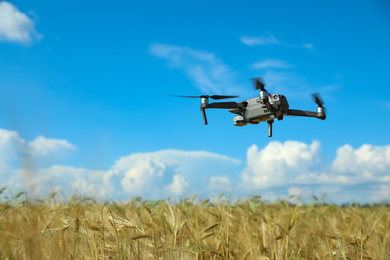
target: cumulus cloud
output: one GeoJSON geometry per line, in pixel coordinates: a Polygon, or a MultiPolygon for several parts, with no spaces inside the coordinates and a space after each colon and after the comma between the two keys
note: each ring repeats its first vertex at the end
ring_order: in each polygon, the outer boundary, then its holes
{"type": "Polygon", "coordinates": [[[252,68],[257,69],[271,69],[269,68],[276,69],[288,69],[293,67],[292,65],[285,61],[280,60],[276,59],[265,59],[265,60],[253,63],[251,66],[252,68]]]}
{"type": "Polygon", "coordinates": [[[0,161],[2,166],[0,166],[0,175],[1,173],[1,167],[6,168],[10,165],[14,163],[22,163],[21,160],[47,161],[49,160],[60,159],[65,157],[76,150],[77,150],[77,147],[71,144],[66,140],[52,139],[48,139],[44,137],[40,136],[30,142],[28,142],[20,137],[16,131],[12,131],[0,129],[0,161]]]}
{"type": "Polygon", "coordinates": [[[31,198],[41,198],[46,196],[52,192],[62,192],[69,197],[74,192],[79,192],[85,195],[97,197],[103,197],[107,195],[110,188],[104,185],[104,176],[107,171],[95,171],[87,169],[67,166],[54,165],[48,168],[31,169],[27,168],[23,168],[12,171],[12,175],[6,185],[13,190],[19,191],[22,190],[27,191],[28,196],[31,198]]]}
{"type": "Polygon", "coordinates": [[[253,47],[251,46],[264,45],[277,45],[284,44],[278,40],[275,36],[270,35],[268,36],[262,36],[256,37],[246,36],[242,36],[240,39],[240,40],[243,44],[253,47]]]}
{"type": "Polygon", "coordinates": [[[58,160],[66,157],[70,153],[74,152],[77,148],[66,140],[50,139],[40,136],[29,142],[20,137],[18,132],[0,129],[0,182],[15,190],[26,190],[30,197],[44,196],[52,191],[60,190],[67,194],[71,193],[74,189],[98,196],[106,196],[120,199],[138,196],[143,196],[148,198],[173,197],[203,193],[207,194],[207,187],[210,177],[225,173],[232,174],[238,172],[241,161],[227,156],[205,151],[193,151],[165,150],[147,153],[137,153],[119,158],[109,170],[100,170],[100,171],[57,165],[58,160]]]}
{"type": "Polygon", "coordinates": [[[373,181],[375,181],[379,178],[384,181],[388,181],[390,170],[390,145],[386,146],[374,146],[366,144],[356,149],[349,145],[344,145],[337,150],[337,158],[332,162],[333,171],[343,175],[344,178],[350,183],[373,181]]]}
{"type": "Polygon", "coordinates": [[[146,196],[150,197],[175,196],[201,192],[205,192],[205,190],[199,190],[199,187],[206,186],[211,174],[216,174],[224,172],[232,172],[236,166],[240,165],[241,161],[233,158],[218,154],[205,151],[162,150],[157,152],[132,154],[121,158],[117,161],[107,173],[106,178],[106,182],[114,186],[121,185],[124,194],[146,196]]]}
{"type": "Polygon", "coordinates": [[[77,149],[75,145],[70,144],[67,140],[51,139],[46,138],[42,136],[40,136],[28,143],[27,142],[28,148],[26,148],[26,152],[27,152],[34,156],[45,157],[56,154],[62,154],[66,152],[72,151],[77,149]]]}
{"type": "MultiPolygon", "coordinates": [[[[161,188],[157,185],[163,181],[164,173],[166,170],[170,169],[169,165],[162,161],[158,158],[144,157],[128,165],[124,168],[122,168],[123,173],[123,177],[121,180],[121,184],[124,191],[129,194],[141,195],[145,191],[149,194],[158,196],[163,194],[158,194],[158,190],[161,188]]],[[[116,174],[120,174],[121,168],[117,168],[116,174]]]]}
{"type": "Polygon", "coordinates": [[[317,167],[321,161],[320,150],[320,142],[314,141],[310,144],[293,141],[288,141],[284,143],[271,142],[264,148],[260,150],[255,144],[247,150],[247,165],[242,174],[240,183],[241,189],[245,188],[249,192],[261,192],[266,195],[275,195],[276,191],[280,196],[287,195],[303,196],[309,199],[312,194],[319,196],[327,193],[332,202],[345,202],[350,201],[370,202],[388,199],[388,193],[386,189],[390,184],[390,146],[374,146],[366,144],[356,149],[349,145],[344,145],[337,150],[337,155],[331,165],[317,167]]]}
{"type": "Polygon", "coordinates": [[[270,188],[270,187],[286,185],[299,176],[303,172],[308,172],[310,167],[319,161],[319,153],[320,143],[316,141],[309,145],[304,143],[293,141],[286,141],[284,144],[279,142],[270,142],[264,149],[260,150],[256,145],[252,145],[247,152],[247,165],[242,174],[242,184],[249,189],[270,188]]]}
{"type": "Polygon", "coordinates": [[[173,182],[169,185],[165,187],[164,188],[167,194],[175,196],[179,196],[183,194],[184,193],[184,189],[189,186],[189,184],[185,179],[184,177],[179,174],[177,174],[173,176],[173,182]]]}
{"type": "Polygon", "coordinates": [[[349,145],[344,145],[338,148],[336,158],[330,163],[326,163],[322,160],[320,142],[316,140],[309,144],[297,141],[271,142],[264,147],[253,145],[248,148],[245,166],[240,160],[223,155],[204,151],[163,150],[155,152],[131,154],[120,158],[107,170],[95,170],[57,165],[59,159],[77,148],[66,140],[50,139],[41,136],[29,142],[20,137],[17,132],[0,129],[0,182],[15,191],[25,190],[30,197],[43,197],[52,191],[60,191],[70,195],[74,189],[85,194],[105,198],[124,199],[141,196],[151,199],[166,197],[179,197],[197,194],[205,196],[234,192],[233,196],[260,195],[265,199],[287,198],[292,195],[310,200],[311,195],[321,196],[326,193],[330,202],[376,202],[389,198],[390,176],[390,145],[376,146],[366,144],[356,148],[349,145]],[[29,164],[30,161],[35,162],[40,158],[46,158],[46,164],[29,164]]]}
{"type": "Polygon", "coordinates": [[[19,137],[18,133],[14,131],[9,131],[1,129],[0,130],[0,177],[11,170],[11,163],[12,163],[18,159],[18,152],[20,152],[25,141],[19,137]]]}
{"type": "Polygon", "coordinates": [[[202,50],[197,50],[186,47],[172,45],[166,44],[156,43],[149,46],[149,53],[154,56],[168,60],[168,64],[173,68],[178,68],[183,70],[187,77],[189,77],[199,89],[205,93],[221,94],[228,93],[234,93],[240,89],[233,83],[235,74],[225,63],[213,53],[202,50]]]}
{"type": "Polygon", "coordinates": [[[27,43],[33,41],[34,39],[39,40],[42,36],[36,31],[34,23],[26,14],[19,11],[17,7],[6,1],[2,1],[0,4],[0,40],[16,42],[27,43]]]}
{"type": "Polygon", "coordinates": [[[48,139],[41,136],[30,142],[27,141],[20,137],[16,131],[12,131],[0,129],[0,181],[3,183],[9,183],[17,175],[17,179],[11,182],[12,186],[17,184],[24,189],[34,194],[37,194],[37,180],[36,175],[39,167],[66,157],[77,149],[74,145],[70,144],[67,140],[48,139]]]}

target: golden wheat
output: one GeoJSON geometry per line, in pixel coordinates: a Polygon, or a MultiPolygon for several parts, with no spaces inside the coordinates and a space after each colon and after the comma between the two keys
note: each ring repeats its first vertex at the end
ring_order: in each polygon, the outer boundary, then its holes
{"type": "Polygon", "coordinates": [[[308,205],[292,205],[284,201],[271,204],[264,203],[257,197],[252,199],[233,202],[228,199],[206,200],[187,198],[175,203],[165,200],[149,201],[138,199],[119,204],[113,201],[99,202],[87,197],[74,196],[69,200],[60,200],[58,195],[52,195],[48,199],[32,204],[19,198],[4,200],[0,203],[0,259],[390,259],[390,209],[387,204],[368,207],[354,206],[341,207],[315,203],[308,205]]]}

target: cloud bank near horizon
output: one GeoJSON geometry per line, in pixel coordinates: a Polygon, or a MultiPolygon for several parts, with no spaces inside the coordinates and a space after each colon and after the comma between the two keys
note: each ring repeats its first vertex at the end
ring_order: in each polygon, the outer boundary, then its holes
{"type": "Polygon", "coordinates": [[[206,151],[198,151],[164,150],[146,153],[136,153],[121,157],[107,170],[92,170],[70,166],[58,165],[59,161],[75,152],[78,148],[66,140],[50,139],[41,136],[29,142],[20,137],[18,132],[0,129],[0,156],[1,160],[0,179],[9,189],[15,192],[26,190],[30,198],[44,197],[54,191],[62,191],[66,196],[76,191],[93,196],[123,200],[140,196],[151,199],[164,198],[176,198],[197,194],[204,197],[217,195],[221,193],[229,194],[234,190],[234,197],[243,196],[260,195],[265,199],[274,200],[292,195],[310,199],[312,195],[319,196],[326,194],[330,202],[340,203],[357,201],[362,203],[379,202],[390,197],[390,145],[383,146],[363,145],[356,149],[347,144],[338,148],[335,159],[329,164],[324,163],[319,140],[308,144],[296,141],[287,141],[283,143],[276,141],[269,142],[265,147],[261,148],[254,144],[247,149],[245,163],[238,159],[206,151]]]}

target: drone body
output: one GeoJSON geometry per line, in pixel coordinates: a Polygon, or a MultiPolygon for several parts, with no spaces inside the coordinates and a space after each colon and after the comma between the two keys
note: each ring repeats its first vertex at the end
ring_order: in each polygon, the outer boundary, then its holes
{"type": "Polygon", "coordinates": [[[235,126],[244,126],[248,124],[257,124],[261,122],[268,122],[268,136],[272,137],[272,125],[275,119],[282,120],[284,116],[295,116],[314,117],[322,120],[326,119],[325,109],[322,101],[316,93],[312,95],[318,105],[317,112],[291,109],[289,109],[289,105],[285,96],[278,94],[270,94],[265,90],[263,82],[259,78],[253,79],[255,84],[255,88],[260,90],[259,97],[252,98],[239,103],[233,102],[219,102],[209,103],[209,98],[217,100],[221,99],[238,97],[236,96],[213,95],[211,96],[205,95],[199,96],[180,96],[178,97],[197,98],[201,98],[201,106],[200,108],[202,112],[205,125],[208,124],[205,110],[212,108],[228,109],[229,112],[238,115],[234,117],[233,122],[235,126]]]}
{"type": "Polygon", "coordinates": [[[257,123],[273,120],[277,118],[281,121],[288,110],[289,106],[286,97],[282,95],[273,94],[275,95],[270,95],[265,99],[259,98],[254,98],[244,101],[247,105],[245,110],[235,109],[229,109],[229,112],[236,114],[238,114],[233,121],[235,126],[244,126],[249,123],[250,124],[259,124],[257,123]]]}

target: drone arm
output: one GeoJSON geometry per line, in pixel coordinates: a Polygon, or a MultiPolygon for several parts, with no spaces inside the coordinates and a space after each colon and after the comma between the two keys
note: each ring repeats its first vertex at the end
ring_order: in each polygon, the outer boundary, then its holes
{"type": "Polygon", "coordinates": [[[311,111],[298,110],[292,109],[288,109],[287,111],[287,115],[292,116],[297,116],[310,117],[321,118],[321,117],[320,113],[311,111]]]}
{"type": "Polygon", "coordinates": [[[203,108],[211,108],[228,109],[232,109],[244,107],[246,106],[246,104],[233,102],[215,102],[217,103],[212,103],[208,104],[203,108]]]}
{"type": "Polygon", "coordinates": [[[203,117],[204,123],[206,126],[208,124],[205,110],[209,108],[230,109],[235,109],[239,108],[246,107],[247,104],[245,103],[227,102],[218,102],[209,104],[207,99],[206,101],[202,102],[200,109],[202,113],[203,117]]]}

